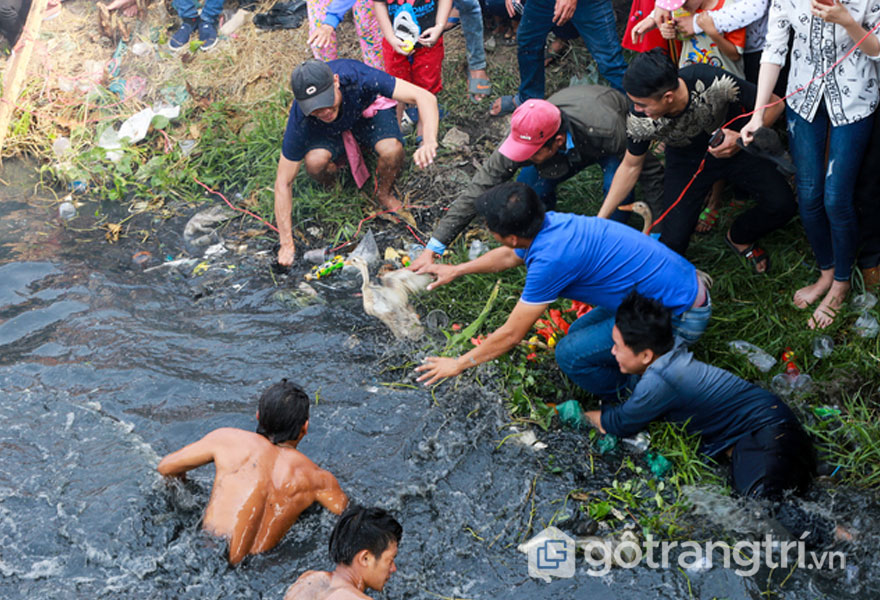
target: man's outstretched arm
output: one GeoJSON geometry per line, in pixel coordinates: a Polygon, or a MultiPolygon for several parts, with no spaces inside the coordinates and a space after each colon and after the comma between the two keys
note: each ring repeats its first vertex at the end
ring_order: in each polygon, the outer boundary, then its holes
{"type": "Polygon", "coordinates": [[[213,461],[219,445],[222,445],[223,429],[218,429],[206,435],[200,440],[164,457],[160,462],[157,469],[162,476],[179,476],[190,470],[213,461]]]}
{"type": "Polygon", "coordinates": [[[614,211],[629,194],[633,189],[640,176],[645,160],[645,154],[639,155],[633,155],[628,149],[621,163],[618,167],[614,175],[610,189],[597,215],[602,218],[609,218],[614,211]]]}
{"type": "Polygon", "coordinates": [[[507,352],[514,347],[523,339],[534,324],[550,304],[528,304],[520,301],[514,308],[504,325],[489,335],[482,343],[458,358],[444,357],[427,357],[424,364],[416,368],[416,371],[424,373],[416,380],[428,386],[444,378],[456,376],[466,369],[498,357],[507,352]]]}
{"type": "Polygon", "coordinates": [[[290,266],[293,262],[295,255],[295,247],[292,234],[292,186],[300,167],[301,161],[289,161],[282,154],[279,159],[274,188],[274,209],[277,227],[279,231],[280,245],[278,256],[278,262],[284,266],[290,266]]]}

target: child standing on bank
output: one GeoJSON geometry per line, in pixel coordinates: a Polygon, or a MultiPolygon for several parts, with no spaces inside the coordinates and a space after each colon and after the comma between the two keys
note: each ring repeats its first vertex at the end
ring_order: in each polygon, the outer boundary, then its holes
{"type": "MultiPolygon", "coordinates": [[[[444,55],[443,32],[452,7],[452,0],[374,0],[373,6],[375,15],[384,36],[383,45],[386,73],[425,89],[435,95],[442,90],[442,63],[444,55]]],[[[397,115],[400,122],[404,107],[398,102],[397,115]]],[[[421,136],[421,121],[417,131],[421,136]]]]}

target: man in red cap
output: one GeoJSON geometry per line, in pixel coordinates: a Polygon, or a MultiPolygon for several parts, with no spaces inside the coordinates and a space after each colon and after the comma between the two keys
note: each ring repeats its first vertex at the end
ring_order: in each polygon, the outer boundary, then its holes
{"type": "MultiPolygon", "coordinates": [[[[556,186],[593,164],[599,164],[604,171],[603,186],[606,193],[626,148],[626,126],[627,102],[622,94],[608,87],[595,85],[569,87],[558,92],[546,100],[533,99],[523,102],[514,112],[511,122],[511,132],[501,145],[478,170],[470,184],[435,228],[426,249],[410,268],[417,270],[434,261],[476,215],[474,200],[491,188],[510,179],[519,170],[517,181],[530,185],[537,193],[547,210],[554,210],[556,203],[556,186]]],[[[642,181],[649,204],[662,197],[662,165],[654,158],[642,173],[642,181]]]]}

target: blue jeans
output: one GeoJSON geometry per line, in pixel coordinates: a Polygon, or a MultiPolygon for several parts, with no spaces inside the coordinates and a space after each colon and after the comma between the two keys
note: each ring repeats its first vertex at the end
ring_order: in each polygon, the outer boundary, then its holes
{"type": "MultiPolygon", "coordinates": [[[[543,202],[547,210],[555,210],[557,200],[556,187],[560,184],[578,173],[592,163],[588,163],[578,168],[574,168],[563,177],[555,179],[541,178],[535,166],[522,167],[516,181],[527,184],[534,189],[543,202]]],[[[603,171],[603,196],[607,196],[615,173],[622,160],[616,156],[605,156],[596,161],[603,171]]],[[[625,222],[630,213],[623,211],[615,210],[611,217],[615,221],[625,222]]],[[[634,191],[630,193],[621,204],[630,204],[634,199],[634,191]]]]}
{"type": "Polygon", "coordinates": [[[200,14],[195,0],[171,0],[174,7],[181,19],[198,19],[216,25],[223,8],[223,0],[205,0],[200,14]]]}
{"type": "Polygon", "coordinates": [[[486,68],[486,60],[483,39],[483,20],[482,11],[479,0],[453,0],[453,5],[459,12],[463,34],[465,39],[469,70],[481,70],[486,68]]]}
{"type": "MultiPolygon", "coordinates": [[[[604,400],[617,401],[633,389],[638,378],[622,373],[611,351],[613,344],[611,333],[615,323],[615,312],[601,307],[596,307],[573,323],[568,332],[556,345],[555,356],[560,369],[578,386],[604,400]]],[[[682,338],[689,344],[695,343],[706,329],[712,310],[708,296],[706,305],[698,308],[692,308],[680,315],[673,317],[673,330],[675,335],[682,338]]]]}
{"type": "Polygon", "coordinates": [[[824,104],[822,102],[811,123],[786,106],[787,120],[792,155],[796,169],[796,183],[801,220],[820,269],[825,271],[833,267],[835,281],[849,281],[858,245],[858,221],[853,198],[855,183],[861,164],[861,160],[871,135],[874,115],[848,125],[834,126],[830,124],[824,104]],[[829,142],[827,169],[825,161],[826,141],[829,142]]]}
{"type": "MultiPolygon", "coordinates": [[[[620,38],[617,36],[614,10],[611,0],[579,0],[571,22],[582,38],[596,63],[600,74],[616,89],[623,92],[622,78],[627,66],[623,56],[620,38]]],[[[544,49],[547,36],[554,26],[552,21],[555,5],[555,0],[527,0],[517,33],[520,82],[518,97],[520,102],[529,98],[545,98],[544,49]]]]}

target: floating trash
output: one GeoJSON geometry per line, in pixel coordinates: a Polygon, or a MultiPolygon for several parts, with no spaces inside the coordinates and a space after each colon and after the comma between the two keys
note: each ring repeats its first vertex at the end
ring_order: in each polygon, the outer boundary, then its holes
{"type": "Polygon", "coordinates": [[[449,323],[449,317],[445,312],[439,309],[434,309],[427,314],[425,318],[425,323],[428,328],[436,330],[445,329],[449,323]]]}
{"type": "Polygon", "coordinates": [[[62,220],[67,221],[71,220],[77,216],[76,208],[73,203],[69,201],[65,201],[60,204],[58,210],[59,216],[62,220]]]}
{"type": "Polygon", "coordinates": [[[749,361],[762,372],[769,372],[772,367],[777,363],[776,359],[771,356],[762,349],[748,342],[741,340],[736,340],[728,343],[728,346],[735,352],[745,355],[749,361]]]}
{"type": "Polygon", "coordinates": [[[133,265],[139,267],[143,268],[151,261],[152,257],[151,253],[147,251],[139,251],[132,256],[132,261],[133,265]]]}
{"type": "Polygon", "coordinates": [[[812,353],[816,358],[821,359],[827,357],[833,352],[834,346],[833,339],[827,335],[822,335],[815,337],[812,343],[812,353]]]}

